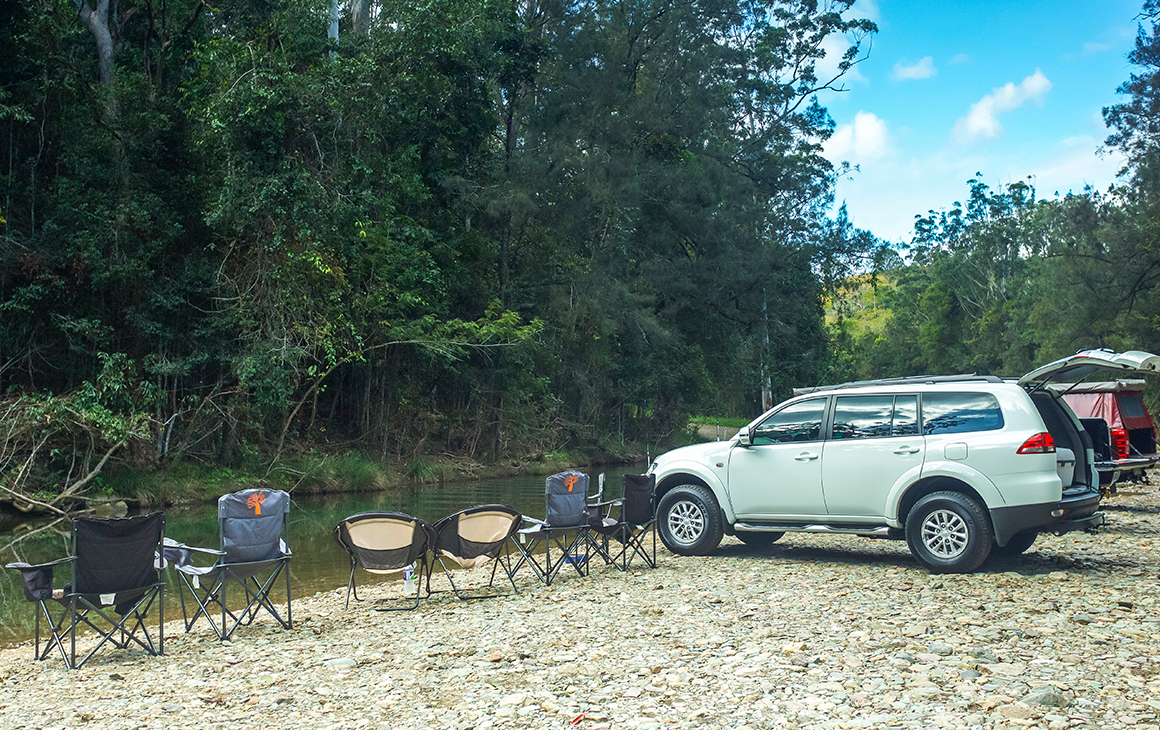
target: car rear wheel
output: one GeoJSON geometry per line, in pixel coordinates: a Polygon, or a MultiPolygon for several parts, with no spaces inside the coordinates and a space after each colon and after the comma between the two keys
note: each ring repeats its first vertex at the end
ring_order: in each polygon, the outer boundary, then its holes
{"type": "Polygon", "coordinates": [[[945,491],[926,495],[915,504],[907,517],[905,531],[908,545],[913,556],[930,571],[936,573],[966,573],[975,570],[987,559],[993,543],[993,533],[988,517],[976,500],[962,493],[945,491]]]}
{"type": "Polygon", "coordinates": [[[679,555],[708,555],[719,545],[723,536],[723,522],[720,509],[711,491],[699,485],[681,485],[667,492],[659,502],[657,522],[662,542],[670,551],[679,555]]]}

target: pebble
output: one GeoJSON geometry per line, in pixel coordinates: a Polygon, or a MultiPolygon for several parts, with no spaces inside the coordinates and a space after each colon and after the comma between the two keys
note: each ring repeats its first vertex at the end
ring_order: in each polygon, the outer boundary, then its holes
{"type": "Polygon", "coordinates": [[[1034,689],[1025,696],[1023,701],[1029,704],[1060,708],[1067,707],[1070,703],[1065,695],[1052,687],[1040,687],[1034,689]]]}
{"type": "MultiPolygon", "coordinates": [[[[1098,534],[1041,535],[1027,556],[992,559],[978,574],[934,576],[916,566],[904,543],[790,533],[769,548],[750,548],[729,537],[711,557],[678,557],[659,548],[660,566],[623,573],[594,564],[588,577],[562,574],[548,589],[521,572],[518,594],[465,603],[438,592],[413,611],[393,613],[372,611],[375,599],[397,596],[397,582],[366,586],[366,601],[344,611],[342,589],[294,601],[295,628],[286,632],[262,617],[239,630],[227,645],[201,630],[184,635],[180,621],[166,625],[165,655],[156,658],[106,647],[81,670],[67,671],[58,659],[36,663],[31,643],[0,650],[0,728],[15,730],[70,727],[260,730],[266,728],[516,730],[575,726],[580,730],[794,728],[813,730],[968,728],[972,730],[1160,728],[1160,599],[1156,578],[1160,546],[1160,500],[1155,483],[1124,486],[1104,500],[1109,524],[1098,534]]],[[[489,568],[461,572],[468,589],[487,583],[489,568]]]]}

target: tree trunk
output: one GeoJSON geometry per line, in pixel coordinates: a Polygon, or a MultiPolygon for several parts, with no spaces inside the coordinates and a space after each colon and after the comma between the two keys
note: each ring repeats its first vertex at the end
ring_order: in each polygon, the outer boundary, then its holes
{"type": "Polygon", "coordinates": [[[361,35],[369,35],[370,29],[370,0],[350,0],[350,7],[353,29],[353,33],[361,35]]]}
{"type": "Polygon", "coordinates": [[[107,86],[111,86],[114,80],[113,69],[113,60],[114,44],[108,21],[109,11],[109,0],[98,0],[95,8],[90,7],[87,0],[75,0],[80,17],[92,34],[97,46],[98,70],[98,77],[101,84],[107,86]]]}

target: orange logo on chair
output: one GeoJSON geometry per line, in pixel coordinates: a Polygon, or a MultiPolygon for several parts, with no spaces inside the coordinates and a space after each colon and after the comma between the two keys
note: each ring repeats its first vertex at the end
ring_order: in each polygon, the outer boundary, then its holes
{"type": "Polygon", "coordinates": [[[261,515],[261,504],[266,501],[266,496],[264,492],[259,491],[249,496],[246,503],[247,507],[254,509],[256,517],[261,515]]]}
{"type": "Polygon", "coordinates": [[[577,483],[578,479],[578,475],[574,474],[570,474],[565,478],[564,482],[568,488],[568,492],[571,493],[575,484],[577,483]]]}

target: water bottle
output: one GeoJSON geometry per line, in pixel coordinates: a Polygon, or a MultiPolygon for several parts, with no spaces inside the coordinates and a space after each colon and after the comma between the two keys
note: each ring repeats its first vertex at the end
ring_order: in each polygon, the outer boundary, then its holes
{"type": "Polygon", "coordinates": [[[414,572],[414,564],[410,564],[404,569],[403,576],[403,592],[404,596],[411,597],[417,595],[418,588],[414,572]]]}

